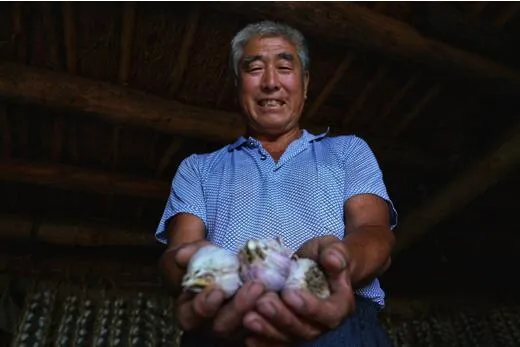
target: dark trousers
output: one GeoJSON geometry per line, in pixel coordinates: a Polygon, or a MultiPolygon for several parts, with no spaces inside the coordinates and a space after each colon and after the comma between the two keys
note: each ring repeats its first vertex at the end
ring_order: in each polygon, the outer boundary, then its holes
{"type": "MultiPolygon", "coordinates": [[[[382,327],[378,318],[379,309],[378,305],[371,301],[361,297],[356,297],[356,310],[353,315],[349,316],[339,327],[319,337],[315,340],[299,344],[298,347],[391,347],[391,343],[386,332],[382,327]]],[[[182,338],[181,343],[181,347],[218,347],[210,338],[211,337],[200,333],[185,333],[182,338]]]]}

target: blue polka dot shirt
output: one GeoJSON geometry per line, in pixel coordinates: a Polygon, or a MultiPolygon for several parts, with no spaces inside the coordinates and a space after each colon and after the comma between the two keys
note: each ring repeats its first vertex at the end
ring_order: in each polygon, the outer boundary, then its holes
{"type": "MultiPolygon", "coordinates": [[[[171,192],[156,232],[156,239],[166,244],[166,222],[178,213],[188,213],[199,217],[205,224],[208,241],[236,252],[251,238],[281,237],[285,245],[294,251],[311,238],[323,235],[333,235],[341,239],[345,236],[344,203],[354,195],[367,193],[376,195],[388,201],[391,217],[390,228],[394,228],[397,222],[397,213],[388,195],[378,163],[373,153],[365,141],[353,135],[331,137],[326,134],[314,135],[303,129],[301,137],[291,143],[278,161],[274,160],[256,139],[249,137],[241,137],[235,142],[211,153],[191,155],[181,162],[173,179],[171,192]]],[[[376,278],[371,284],[357,290],[357,294],[384,305],[384,292],[376,278]]]]}

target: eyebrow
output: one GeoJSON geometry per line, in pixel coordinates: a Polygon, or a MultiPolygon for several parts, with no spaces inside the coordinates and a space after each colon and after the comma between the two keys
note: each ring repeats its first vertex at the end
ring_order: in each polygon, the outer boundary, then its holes
{"type": "MultiPolygon", "coordinates": [[[[244,56],[242,66],[247,66],[255,61],[262,60],[262,55],[253,55],[249,56],[244,56]]],[[[295,58],[293,54],[285,52],[284,52],[277,54],[277,60],[286,60],[292,62],[296,59],[295,58]]]]}

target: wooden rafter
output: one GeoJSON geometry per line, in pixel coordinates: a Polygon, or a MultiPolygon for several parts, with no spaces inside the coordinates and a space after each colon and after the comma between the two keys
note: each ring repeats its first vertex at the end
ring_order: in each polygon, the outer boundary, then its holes
{"type": "Polygon", "coordinates": [[[13,3],[12,12],[12,19],[13,41],[13,46],[15,55],[18,60],[25,63],[27,56],[27,52],[26,39],[24,31],[23,22],[23,15],[22,10],[23,2],[18,1],[13,3]]]}
{"type": "Polygon", "coordinates": [[[66,189],[81,190],[86,190],[103,194],[114,194],[152,198],[165,198],[168,194],[170,186],[168,182],[153,180],[140,179],[112,173],[81,169],[73,166],[37,164],[33,163],[15,162],[11,161],[7,162],[2,161],[0,164],[0,179],[13,181],[33,183],[58,187],[66,189]]]}
{"type": "Polygon", "coordinates": [[[115,227],[109,227],[99,224],[82,224],[30,219],[17,216],[5,216],[0,216],[0,239],[12,241],[12,240],[30,242],[36,241],[54,245],[81,246],[129,246],[150,247],[159,246],[153,235],[149,230],[131,230],[115,227]]]}
{"type": "Polygon", "coordinates": [[[182,134],[190,136],[203,137],[208,140],[225,141],[231,141],[243,133],[244,127],[241,117],[237,114],[208,110],[203,108],[188,106],[172,100],[168,100],[142,92],[98,81],[93,81],[76,76],[4,62],[0,62],[0,94],[21,98],[26,100],[84,112],[93,112],[111,122],[118,124],[128,123],[151,128],[161,132],[182,134]]]}
{"type": "MultiPolygon", "coordinates": [[[[438,84],[431,87],[428,91],[416,104],[412,111],[405,115],[394,129],[392,136],[396,137],[417,117],[427,104],[431,102],[441,93],[442,87],[438,84]]],[[[482,2],[473,7],[473,8],[461,23],[469,21],[477,21],[478,14],[486,7],[487,3],[486,2],[482,2]]],[[[508,19],[500,17],[498,23],[506,24],[505,23],[508,19]]],[[[449,30],[448,35],[452,35],[453,32],[458,32],[461,30],[449,30]]],[[[433,8],[438,9],[437,4],[433,4],[433,8]]],[[[445,18],[447,15],[440,15],[439,18],[445,18]]],[[[408,87],[409,83],[408,83],[405,88],[408,87]]]]}
{"type": "Polygon", "coordinates": [[[121,84],[126,85],[129,77],[131,62],[132,49],[134,37],[135,18],[136,8],[136,3],[132,1],[124,3],[123,9],[122,20],[122,26],[120,46],[120,51],[119,70],[118,79],[121,84]]]}
{"type": "Polygon", "coordinates": [[[180,86],[182,81],[183,76],[188,64],[188,60],[190,52],[194,39],[200,16],[200,8],[199,4],[194,3],[191,8],[189,15],[187,19],[185,30],[180,50],[177,56],[177,60],[172,73],[170,91],[175,94],[180,86]]]}
{"type": "Polygon", "coordinates": [[[2,157],[6,160],[11,157],[12,147],[12,143],[10,127],[8,121],[5,106],[6,105],[0,104],[0,129],[2,129],[0,133],[2,138],[2,157]]]}
{"type": "Polygon", "coordinates": [[[53,162],[59,162],[61,156],[63,151],[63,143],[64,123],[62,117],[53,117],[53,131],[52,158],[53,162]]]}
{"type": "MultiPolygon", "coordinates": [[[[93,81],[77,76],[0,61],[0,94],[18,99],[55,106],[66,109],[78,111],[85,117],[99,117],[114,124],[129,124],[153,129],[159,132],[188,136],[221,143],[230,143],[245,132],[243,120],[240,114],[207,109],[183,104],[127,88],[97,81],[93,81]]],[[[405,145],[384,143],[379,143],[377,139],[367,139],[376,150],[381,150],[384,158],[389,154],[388,158],[392,158],[397,152],[397,159],[428,167],[436,167],[437,160],[405,145]]],[[[325,130],[324,126],[303,122],[303,126],[311,132],[319,133],[325,130]]],[[[333,129],[331,135],[343,133],[333,129]]]]}
{"type": "Polygon", "coordinates": [[[62,5],[64,36],[64,40],[66,53],[66,57],[67,71],[72,74],[75,74],[77,69],[77,58],[76,35],[76,19],[74,9],[74,4],[69,1],[64,1],[62,5]]]}
{"type": "Polygon", "coordinates": [[[55,17],[53,11],[53,7],[55,4],[51,2],[41,2],[40,6],[41,6],[43,16],[42,17],[43,27],[45,31],[46,43],[46,50],[48,53],[48,59],[47,64],[55,70],[60,70],[61,68],[60,60],[59,55],[59,43],[60,39],[58,33],[55,23],[55,17]]]}
{"type": "Polygon", "coordinates": [[[483,87],[491,90],[496,88],[497,84],[505,87],[511,91],[516,92],[520,84],[520,72],[492,61],[476,54],[449,45],[443,42],[426,37],[406,23],[381,14],[364,7],[348,2],[328,2],[319,4],[319,10],[315,2],[219,2],[213,7],[217,10],[257,16],[274,20],[282,20],[301,29],[310,31],[337,45],[355,46],[377,52],[381,54],[426,64],[436,69],[441,69],[463,75],[477,77],[494,83],[483,83],[483,87]]]}
{"type": "Polygon", "coordinates": [[[380,65],[371,80],[366,83],[365,87],[354,103],[349,109],[346,116],[344,118],[342,124],[343,128],[347,128],[350,123],[354,118],[359,111],[363,106],[365,102],[374,89],[381,81],[384,77],[387,72],[386,66],[380,65]]]}
{"type": "Polygon", "coordinates": [[[169,164],[173,155],[181,148],[184,142],[183,140],[177,137],[172,140],[172,141],[167,149],[161,158],[159,165],[156,172],[156,177],[160,177],[163,175],[165,170],[169,164]]]}
{"type": "Polygon", "coordinates": [[[111,157],[110,155],[111,161],[111,165],[112,171],[115,171],[117,168],[119,160],[119,148],[120,136],[122,128],[122,126],[118,125],[113,128],[112,137],[112,144],[111,157]]]}
{"type": "Polygon", "coordinates": [[[520,2],[516,1],[506,4],[503,9],[493,20],[493,24],[498,27],[503,27],[508,21],[516,16],[517,12],[519,12],[520,10],[520,2]]]}
{"type": "Polygon", "coordinates": [[[440,85],[434,85],[425,93],[421,99],[417,101],[417,102],[411,111],[404,116],[393,130],[392,135],[394,137],[396,137],[411,123],[434,98],[439,94],[441,89],[440,85]]]}
{"type": "Polygon", "coordinates": [[[511,133],[510,137],[504,140],[500,146],[475,164],[450,183],[430,200],[427,204],[410,213],[403,221],[397,230],[397,241],[395,252],[399,253],[408,247],[437,224],[447,219],[454,213],[463,208],[478,196],[500,180],[520,164],[520,123],[518,123],[511,133]]]}
{"type": "Polygon", "coordinates": [[[410,89],[414,87],[418,80],[420,74],[415,73],[407,82],[394,96],[390,101],[386,104],[381,113],[378,117],[377,121],[373,122],[372,129],[373,130],[380,126],[384,122],[394,109],[404,97],[410,89]]]}
{"type": "Polygon", "coordinates": [[[345,56],[323,88],[321,92],[315,100],[311,105],[308,111],[303,115],[303,119],[311,120],[316,118],[316,114],[319,109],[325,102],[328,98],[338,83],[342,78],[356,56],[353,52],[349,51],[345,56]]]}
{"type": "Polygon", "coordinates": [[[476,20],[480,14],[485,8],[488,4],[488,2],[484,1],[477,1],[471,9],[467,16],[467,19],[470,20],[476,20]]]}
{"type": "Polygon", "coordinates": [[[232,78],[230,74],[225,74],[224,82],[220,92],[217,99],[216,104],[217,109],[220,109],[226,97],[230,91],[230,89],[232,82],[232,78]]]}

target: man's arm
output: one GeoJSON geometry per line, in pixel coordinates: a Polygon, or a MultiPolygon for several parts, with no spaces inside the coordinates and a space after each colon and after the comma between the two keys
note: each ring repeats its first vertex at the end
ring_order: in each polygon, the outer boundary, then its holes
{"type": "Polygon", "coordinates": [[[349,271],[352,285],[355,288],[363,286],[370,282],[371,280],[385,272],[389,266],[391,261],[391,253],[395,243],[395,239],[394,234],[390,228],[389,213],[389,207],[387,202],[383,199],[375,195],[369,194],[360,194],[352,197],[345,203],[346,229],[346,235],[344,242],[346,246],[347,255],[347,267],[349,271]]]}
{"type": "Polygon", "coordinates": [[[203,244],[206,242],[197,242],[204,240],[205,234],[205,229],[204,224],[201,219],[191,214],[185,213],[181,213],[172,218],[168,224],[167,231],[167,247],[160,259],[160,266],[163,277],[175,297],[179,295],[181,291],[181,282],[186,270],[186,265],[189,260],[184,258],[191,257],[191,254],[187,255],[178,252],[180,247],[193,243],[198,243],[203,244]]]}

